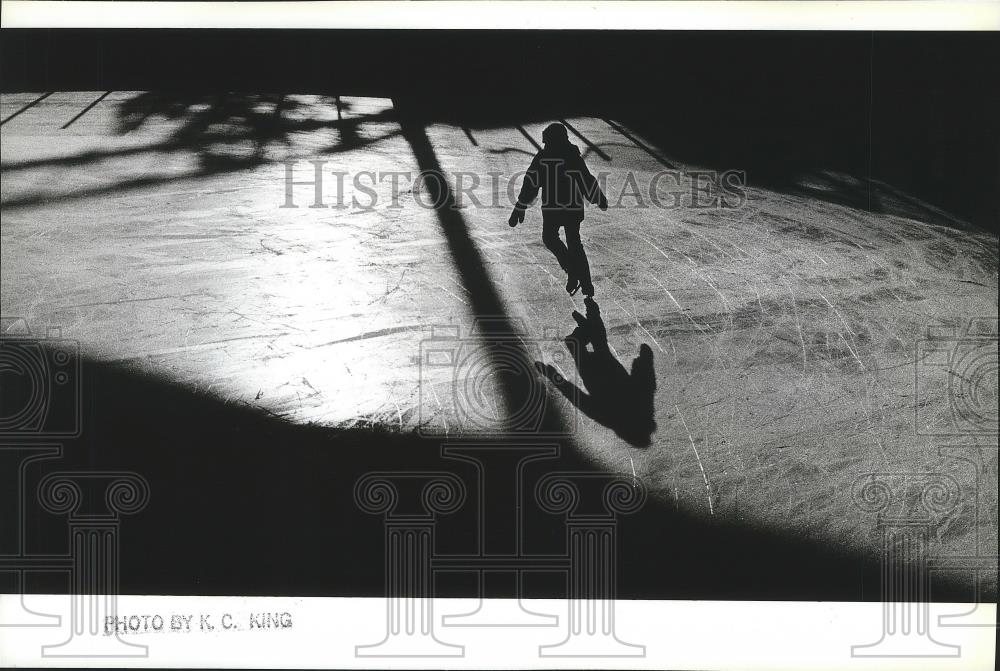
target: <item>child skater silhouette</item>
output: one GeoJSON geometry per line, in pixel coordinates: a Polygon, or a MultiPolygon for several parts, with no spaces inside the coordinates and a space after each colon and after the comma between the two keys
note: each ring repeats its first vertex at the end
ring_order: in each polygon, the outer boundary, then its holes
{"type": "Polygon", "coordinates": [[[561,267],[567,274],[566,291],[572,295],[581,289],[585,296],[592,297],[594,292],[588,261],[580,237],[580,226],[584,218],[584,199],[604,210],[608,207],[607,199],[596,180],[588,169],[577,147],[569,142],[566,127],[558,122],[545,127],[542,137],[544,147],[533,159],[525,175],[518,199],[508,221],[511,228],[524,221],[526,207],[542,192],[543,243],[555,256],[561,267]],[[560,239],[559,228],[565,228],[566,244],[560,239]]]}

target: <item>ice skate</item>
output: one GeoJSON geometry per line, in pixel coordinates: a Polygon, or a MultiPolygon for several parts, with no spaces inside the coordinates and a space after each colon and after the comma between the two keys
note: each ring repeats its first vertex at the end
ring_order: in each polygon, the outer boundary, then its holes
{"type": "Polygon", "coordinates": [[[571,276],[567,279],[566,286],[566,290],[570,296],[574,296],[581,287],[581,284],[579,280],[571,276]]]}

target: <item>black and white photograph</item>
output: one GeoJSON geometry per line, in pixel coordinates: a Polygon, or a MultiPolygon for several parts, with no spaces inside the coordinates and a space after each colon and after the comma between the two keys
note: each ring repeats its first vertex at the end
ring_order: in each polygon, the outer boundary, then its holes
{"type": "Polygon", "coordinates": [[[12,667],[358,668],[995,669],[998,544],[998,242],[1000,199],[1000,2],[59,2],[3,1],[0,59],[0,665],[12,667]]]}

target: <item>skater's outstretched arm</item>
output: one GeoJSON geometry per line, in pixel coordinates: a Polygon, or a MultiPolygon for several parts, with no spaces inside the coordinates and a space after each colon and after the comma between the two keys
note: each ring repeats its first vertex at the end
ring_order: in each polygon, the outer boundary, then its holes
{"type": "Polygon", "coordinates": [[[608,209],[608,203],[605,195],[601,188],[599,183],[589,170],[584,159],[580,156],[576,171],[580,176],[582,183],[582,189],[585,196],[590,203],[597,205],[602,210],[608,209]]]}
{"type": "Polygon", "coordinates": [[[536,198],[540,188],[540,154],[535,156],[524,176],[521,189],[516,203],[508,221],[509,225],[513,227],[519,223],[523,222],[525,210],[536,198]]]}
{"type": "Polygon", "coordinates": [[[601,423],[607,422],[607,413],[599,406],[595,402],[592,396],[563,377],[553,366],[539,362],[535,362],[536,370],[547,377],[550,381],[564,396],[587,416],[601,423]]]}

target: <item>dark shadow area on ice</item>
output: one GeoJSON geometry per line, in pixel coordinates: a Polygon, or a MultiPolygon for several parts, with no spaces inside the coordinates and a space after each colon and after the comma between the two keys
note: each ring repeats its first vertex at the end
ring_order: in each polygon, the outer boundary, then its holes
{"type": "MultiPolygon", "coordinates": [[[[66,518],[42,511],[35,498],[39,480],[51,471],[134,471],[148,480],[150,492],[147,508],[121,520],[119,564],[122,594],[194,594],[382,596],[385,581],[384,524],[380,517],[364,513],[354,501],[354,483],[368,471],[451,471],[463,480],[470,494],[476,491],[477,473],[467,462],[442,458],[440,442],[377,427],[340,429],[291,423],[241,399],[222,399],[141,371],[135,363],[108,364],[87,359],[82,364],[84,410],[82,438],[66,441],[64,459],[34,462],[26,470],[29,551],[57,553],[68,550],[66,518]]],[[[642,509],[618,520],[619,597],[634,599],[880,600],[880,562],[839,544],[805,539],[790,532],[690,514],[653,491],[642,509]]],[[[532,495],[539,479],[555,471],[599,472],[566,441],[532,441],[559,444],[559,457],[532,463],[525,473],[523,550],[526,554],[565,553],[565,521],[541,508],[532,495]]],[[[437,518],[436,553],[471,553],[478,530],[474,505],[437,518]]],[[[564,597],[564,577],[540,571],[525,582],[526,597],[564,597]]],[[[949,576],[933,572],[933,599],[940,601],[969,601],[972,595],[949,576]]],[[[29,575],[26,591],[60,593],[68,589],[67,577],[50,572],[29,575]]],[[[471,577],[459,575],[439,583],[440,596],[475,596],[471,577]]],[[[10,520],[17,486],[0,486],[0,512],[10,520]]],[[[1,449],[3,478],[16,477],[17,467],[1,449]]],[[[513,449],[524,446],[524,439],[501,439],[493,443],[513,449]]],[[[11,548],[13,528],[4,525],[0,545],[11,548]]]]}
{"type": "Polygon", "coordinates": [[[653,402],[656,386],[652,349],[646,344],[641,344],[638,356],[632,362],[629,372],[609,349],[606,329],[601,318],[599,306],[592,298],[586,298],[586,317],[575,310],[572,314],[578,325],[566,339],[567,348],[573,358],[586,391],[580,389],[564,378],[552,365],[535,362],[536,368],[550,380],[562,394],[593,420],[613,430],[622,439],[635,447],[648,447],[656,427],[653,402]]]}

